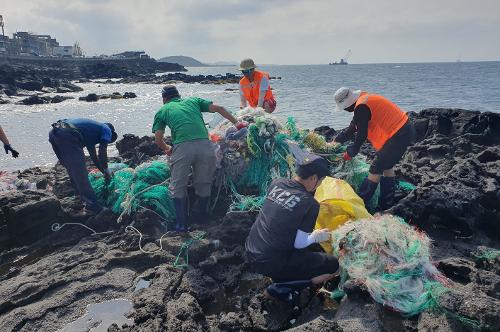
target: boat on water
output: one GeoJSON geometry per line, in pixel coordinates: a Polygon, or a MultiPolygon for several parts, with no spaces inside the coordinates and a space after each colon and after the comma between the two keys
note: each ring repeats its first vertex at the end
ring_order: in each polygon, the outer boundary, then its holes
{"type": "Polygon", "coordinates": [[[335,61],[333,62],[329,62],[329,65],[346,65],[348,64],[347,60],[350,56],[351,54],[351,50],[349,49],[345,56],[342,58],[341,58],[339,62],[335,61]]]}
{"type": "Polygon", "coordinates": [[[349,62],[345,61],[342,57],[339,62],[330,62],[329,65],[347,65],[348,63],[349,62]]]}

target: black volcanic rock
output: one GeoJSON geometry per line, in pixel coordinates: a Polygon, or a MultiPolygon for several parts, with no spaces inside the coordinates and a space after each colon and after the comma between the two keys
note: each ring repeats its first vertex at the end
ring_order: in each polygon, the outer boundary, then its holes
{"type": "Polygon", "coordinates": [[[413,191],[396,205],[391,211],[425,228],[441,226],[466,236],[476,231],[482,231],[491,236],[500,237],[500,113],[476,112],[453,109],[428,109],[417,113],[411,113],[410,118],[418,125],[416,142],[407,151],[397,169],[398,175],[416,185],[417,189],[413,191]]]}
{"type": "MultiPolygon", "coordinates": [[[[500,260],[498,236],[498,165],[499,114],[442,109],[433,109],[409,114],[417,129],[417,140],[396,167],[398,177],[414,183],[417,188],[396,204],[392,211],[405,217],[407,221],[427,231],[433,242],[431,253],[436,266],[447,278],[448,291],[436,298],[440,310],[428,310],[412,317],[405,317],[376,302],[361,288],[354,285],[345,289],[347,294],[338,304],[315,290],[304,292],[301,311],[293,310],[291,305],[265,299],[263,292],[272,280],[253,272],[245,258],[245,240],[256,217],[256,213],[230,212],[213,222],[191,225],[194,230],[187,234],[166,231],[161,217],[142,211],[129,220],[140,233],[125,228],[129,223],[116,224],[116,215],[99,224],[86,216],[79,198],[75,194],[65,169],[61,166],[25,170],[18,176],[35,184],[38,190],[24,190],[0,196],[0,298],[0,320],[3,330],[57,331],[79,318],[89,305],[113,299],[129,299],[133,308],[127,314],[134,324],[109,326],[108,330],[115,332],[162,331],[282,331],[422,331],[497,331],[500,324],[500,260]],[[110,230],[113,234],[95,234],[77,222],[94,228],[110,230]],[[56,233],[50,229],[53,222],[70,223],[56,233]],[[141,280],[149,280],[149,287],[141,289],[136,287],[141,280]],[[189,263],[186,268],[173,263],[189,263]]],[[[134,166],[162,154],[151,136],[138,137],[127,133],[116,145],[122,161],[134,166]]],[[[223,189],[219,201],[229,199],[223,189]]],[[[320,132],[331,133],[327,127],[320,132]]]]}

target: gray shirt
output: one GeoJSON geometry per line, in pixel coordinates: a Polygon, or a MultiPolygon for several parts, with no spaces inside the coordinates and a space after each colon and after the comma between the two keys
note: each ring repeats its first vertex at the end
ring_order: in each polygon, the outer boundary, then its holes
{"type": "Polygon", "coordinates": [[[279,179],[272,182],[270,186],[262,209],[252,227],[246,242],[246,249],[249,260],[253,262],[269,262],[284,256],[289,252],[295,250],[294,245],[297,229],[310,234],[313,231],[317,216],[319,212],[319,204],[314,198],[313,194],[306,191],[303,185],[292,179],[279,179]]]}

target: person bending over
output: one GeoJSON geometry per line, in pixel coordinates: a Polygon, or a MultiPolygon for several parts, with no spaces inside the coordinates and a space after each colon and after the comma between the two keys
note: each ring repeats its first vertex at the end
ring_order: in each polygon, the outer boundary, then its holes
{"type": "Polygon", "coordinates": [[[212,103],[212,101],[196,97],[182,98],[174,85],[167,85],[162,90],[163,105],[155,115],[152,131],[155,135],[155,143],[170,157],[171,173],[170,183],[176,214],[176,231],[183,232],[188,231],[188,203],[187,188],[191,172],[196,196],[197,196],[190,213],[190,221],[200,223],[208,212],[208,205],[211,192],[212,182],[216,168],[216,157],[214,144],[210,141],[203,117],[203,113],[218,113],[233,123],[238,130],[248,125],[243,122],[239,122],[223,107],[212,103]],[[164,142],[165,128],[170,127],[173,147],[164,142]]]}
{"type": "Polygon", "coordinates": [[[71,183],[85,204],[85,208],[92,213],[97,214],[108,212],[110,210],[105,208],[100,204],[88,178],[88,173],[86,165],[85,156],[83,148],[87,149],[92,160],[95,165],[103,174],[108,183],[113,173],[108,168],[107,148],[108,144],[116,141],[117,137],[114,127],[111,123],[102,123],[90,119],[80,118],[74,119],[66,119],[60,120],[52,124],[52,128],[49,134],[49,140],[56,155],[60,162],[66,169],[70,178],[71,183]],[[95,146],[99,143],[99,153],[97,154],[95,146]]]}
{"type": "Polygon", "coordinates": [[[414,138],[414,128],[407,115],[395,104],[383,96],[343,87],[335,92],[336,111],[344,111],[355,113],[349,127],[341,131],[339,135],[335,138],[334,142],[343,143],[354,138],[354,142],[349,146],[343,156],[344,160],[349,160],[358,154],[362,144],[368,139],[377,152],[369,170],[369,175],[364,180],[358,189],[358,194],[363,200],[366,207],[375,192],[380,181],[380,192],[378,206],[380,210],[386,210],[394,204],[395,190],[395,175],[393,167],[398,163],[414,138]]]}

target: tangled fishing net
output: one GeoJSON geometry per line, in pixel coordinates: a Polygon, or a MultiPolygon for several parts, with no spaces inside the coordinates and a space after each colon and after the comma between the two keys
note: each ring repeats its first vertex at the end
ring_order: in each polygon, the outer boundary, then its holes
{"type": "Polygon", "coordinates": [[[237,114],[237,119],[248,122],[249,126],[236,132],[230,122],[224,121],[216,126],[211,132],[212,137],[219,137],[218,143],[220,147],[222,173],[224,178],[223,184],[231,194],[233,202],[230,209],[248,211],[257,210],[262,206],[267,188],[273,179],[281,177],[291,177],[294,172],[295,160],[289,151],[287,140],[289,137],[278,120],[259,110],[247,108],[237,114]]]}
{"type": "MultiPolygon", "coordinates": [[[[293,118],[289,117],[285,124],[280,123],[276,118],[260,110],[247,108],[237,113],[236,118],[240,121],[245,121],[249,123],[248,127],[237,132],[229,121],[221,121],[210,131],[212,139],[218,143],[221,148],[220,153],[221,166],[224,179],[223,184],[232,197],[233,201],[230,209],[249,211],[259,209],[263,204],[267,188],[273,179],[284,177],[290,178],[294,176],[296,163],[309,151],[322,156],[330,162],[332,173],[335,177],[345,180],[356,189],[368,174],[369,165],[364,156],[358,155],[350,161],[344,161],[341,156],[347,147],[339,144],[328,144],[324,137],[312,131],[299,128],[293,118]]],[[[378,195],[377,191],[372,200],[372,207],[376,206],[378,195]]]]}
{"type": "Polygon", "coordinates": [[[402,219],[389,215],[383,215],[372,219],[365,219],[347,223],[332,232],[333,248],[333,254],[338,257],[341,270],[341,281],[339,285],[340,291],[348,280],[357,284],[364,285],[374,300],[405,315],[411,316],[419,313],[426,309],[438,307],[438,297],[448,290],[445,286],[446,279],[430,261],[430,249],[431,241],[426,234],[405,223],[402,219]]]}
{"type": "Polygon", "coordinates": [[[125,214],[129,215],[139,209],[148,209],[153,211],[163,218],[170,221],[175,219],[175,210],[168,186],[170,175],[170,169],[168,164],[164,161],[160,160],[148,162],[142,164],[133,169],[124,164],[110,164],[110,169],[114,170],[114,175],[109,183],[106,182],[101,172],[91,172],[89,175],[90,182],[96,193],[100,203],[112,209],[112,211],[118,214],[125,214]]]}
{"type": "MultiPolygon", "coordinates": [[[[227,120],[211,121],[210,137],[217,145],[218,173],[212,199],[216,203],[223,186],[232,200],[230,210],[249,211],[258,210],[263,205],[267,189],[272,180],[283,177],[292,178],[295,174],[295,166],[309,151],[327,158],[330,162],[333,175],[348,182],[356,190],[368,173],[369,166],[364,157],[360,155],[347,162],[341,158],[346,147],[339,144],[333,145],[326,142],[324,137],[312,131],[299,128],[292,117],[288,118],[285,124],[280,123],[276,118],[259,109],[245,108],[235,115],[239,121],[247,121],[249,127],[238,130],[227,120]]],[[[114,177],[108,185],[101,174],[97,171],[89,175],[90,182],[102,204],[112,209],[114,213],[131,214],[140,208],[151,209],[166,220],[174,220],[175,212],[168,187],[168,180],[170,176],[170,170],[167,161],[158,160],[144,163],[133,169],[123,164],[114,164],[114,177]]],[[[372,200],[374,208],[377,201],[377,192],[372,200]]]]}

